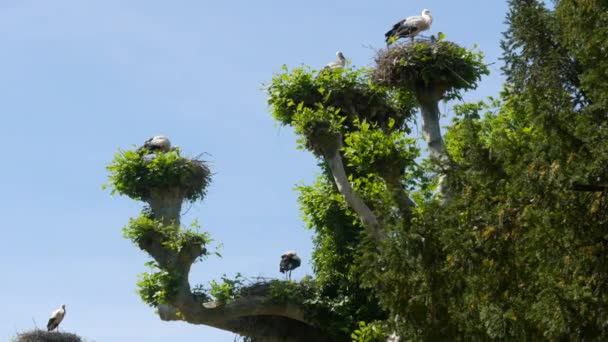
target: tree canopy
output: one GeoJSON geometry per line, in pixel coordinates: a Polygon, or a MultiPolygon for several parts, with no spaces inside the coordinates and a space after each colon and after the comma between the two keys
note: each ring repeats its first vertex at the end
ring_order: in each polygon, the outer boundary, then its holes
{"type": "Polygon", "coordinates": [[[299,138],[299,146],[317,157],[321,173],[315,183],[296,187],[304,220],[314,232],[313,276],[298,283],[275,280],[252,283],[226,278],[207,287],[191,287],[187,277],[192,263],[209,255],[209,235],[179,225],[181,201],[203,199],[210,174],[204,163],[181,157],[178,150],[147,159],[131,151],[119,153],[110,167],[110,186],[120,193],[148,203],[149,207],[125,228],[125,235],[151,255],[156,273],[143,275],[139,287],[143,300],[159,309],[160,318],[209,325],[243,334],[250,340],[332,340],[381,341],[393,334],[405,340],[486,340],[491,339],[606,340],[608,262],[606,258],[608,210],[607,84],[608,2],[597,0],[560,0],[551,9],[536,0],[511,0],[507,17],[508,28],[503,37],[505,88],[495,99],[454,105],[455,116],[444,134],[440,131],[438,102],[459,97],[463,91],[472,90],[488,71],[481,54],[445,40],[407,42],[379,52],[374,67],[316,71],[305,66],[276,72],[267,88],[270,111],[279,123],[293,127],[299,138]],[[421,152],[410,132],[419,108],[428,154],[421,152]]]}

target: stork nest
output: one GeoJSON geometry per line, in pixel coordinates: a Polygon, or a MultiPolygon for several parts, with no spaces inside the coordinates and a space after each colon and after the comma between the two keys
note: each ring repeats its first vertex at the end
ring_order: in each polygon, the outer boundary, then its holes
{"type": "Polygon", "coordinates": [[[74,334],[65,332],[50,332],[42,330],[37,329],[35,330],[18,334],[16,338],[16,342],[81,342],[82,340],[80,337],[74,334]]]}
{"type": "Polygon", "coordinates": [[[372,73],[372,79],[378,84],[386,87],[403,88],[416,92],[419,97],[421,91],[433,90],[440,92],[439,97],[446,99],[460,98],[460,91],[476,88],[481,76],[489,74],[487,67],[483,62],[483,53],[470,51],[452,42],[440,40],[438,41],[419,41],[394,44],[389,48],[380,50],[375,58],[376,66],[372,73]]]}
{"type": "Polygon", "coordinates": [[[355,120],[361,121],[365,120],[376,123],[381,127],[387,127],[389,120],[395,120],[394,127],[402,127],[405,121],[414,114],[413,105],[407,101],[402,101],[404,94],[395,97],[394,91],[372,84],[370,80],[369,70],[365,69],[356,70],[348,68],[333,71],[325,70],[318,72],[304,66],[290,70],[285,66],[282,73],[275,74],[267,89],[269,97],[268,102],[272,109],[273,116],[284,125],[291,125],[296,127],[302,123],[302,116],[309,116],[305,111],[316,112],[326,116],[330,113],[339,112],[336,119],[340,122],[339,126],[348,131],[356,130],[355,120]]]}
{"type": "Polygon", "coordinates": [[[184,199],[191,201],[203,199],[206,194],[206,189],[211,180],[211,172],[205,161],[197,159],[192,159],[181,157],[178,148],[168,152],[145,155],[132,151],[119,151],[115,156],[113,162],[106,168],[110,171],[109,182],[113,193],[117,192],[122,195],[126,195],[134,199],[143,200],[149,199],[152,192],[174,191],[178,188],[184,199]]]}

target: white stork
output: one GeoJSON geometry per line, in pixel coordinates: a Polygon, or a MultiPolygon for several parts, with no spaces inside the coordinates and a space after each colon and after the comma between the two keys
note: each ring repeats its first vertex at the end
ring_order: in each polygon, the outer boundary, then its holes
{"type": "Polygon", "coordinates": [[[405,37],[409,37],[413,41],[415,36],[421,32],[429,29],[432,23],[433,18],[432,18],[430,10],[424,9],[422,12],[421,16],[410,16],[405,19],[400,21],[394,25],[392,29],[388,31],[385,35],[386,41],[388,46],[397,39],[405,37]]]}
{"type": "Polygon", "coordinates": [[[59,325],[62,321],[65,316],[66,311],[65,308],[65,304],[62,304],[60,308],[52,312],[52,313],[47,324],[47,330],[50,331],[57,329],[59,325]]]}
{"type": "Polygon", "coordinates": [[[293,270],[301,265],[301,260],[299,256],[293,251],[287,251],[281,256],[280,267],[280,272],[285,273],[286,277],[290,280],[291,278],[291,274],[292,270],[293,270]]]}
{"type": "Polygon", "coordinates": [[[337,60],[331,62],[327,64],[324,68],[325,69],[331,69],[331,70],[344,68],[346,65],[346,59],[341,51],[336,51],[337,60]]]}
{"type": "Polygon", "coordinates": [[[158,151],[165,152],[169,151],[171,149],[171,145],[170,141],[167,137],[163,136],[155,136],[145,141],[144,145],[139,148],[138,152],[142,153],[146,152],[149,153],[158,151]]]}

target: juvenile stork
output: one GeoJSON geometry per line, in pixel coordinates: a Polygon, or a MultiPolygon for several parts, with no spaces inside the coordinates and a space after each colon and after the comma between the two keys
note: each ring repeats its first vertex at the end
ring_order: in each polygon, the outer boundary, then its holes
{"type": "Polygon", "coordinates": [[[337,60],[331,62],[327,64],[324,68],[325,69],[332,69],[330,70],[340,69],[344,68],[346,65],[346,59],[342,52],[337,50],[336,54],[337,60]]]}
{"type": "Polygon", "coordinates": [[[287,251],[281,256],[280,267],[280,272],[285,274],[286,278],[291,281],[291,274],[292,270],[293,270],[301,265],[301,260],[299,256],[293,251],[287,251]]]}
{"type": "Polygon", "coordinates": [[[170,141],[167,137],[163,136],[155,136],[145,141],[144,145],[140,147],[137,151],[140,153],[144,153],[149,154],[157,151],[166,152],[171,149],[171,145],[170,141]]]}
{"type": "Polygon", "coordinates": [[[58,330],[58,327],[60,323],[61,323],[65,316],[66,311],[65,308],[65,304],[62,304],[60,308],[52,312],[48,322],[47,325],[47,329],[48,331],[52,331],[56,329],[58,330]]]}
{"type": "Polygon", "coordinates": [[[394,25],[392,29],[385,33],[385,38],[387,45],[387,47],[396,40],[400,38],[404,38],[409,37],[413,43],[413,41],[415,36],[421,32],[429,29],[432,23],[433,18],[432,18],[430,10],[424,9],[422,12],[421,16],[411,16],[398,22],[394,25]]]}

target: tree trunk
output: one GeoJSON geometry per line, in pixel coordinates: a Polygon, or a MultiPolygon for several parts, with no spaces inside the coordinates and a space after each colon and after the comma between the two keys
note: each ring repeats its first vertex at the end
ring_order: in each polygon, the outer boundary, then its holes
{"type": "Polygon", "coordinates": [[[171,188],[169,189],[151,189],[150,192],[149,198],[146,200],[150,206],[155,218],[160,221],[165,225],[169,225],[173,224],[178,225],[180,224],[180,216],[183,199],[183,194],[180,188],[171,188]]]}
{"type": "Polygon", "coordinates": [[[442,137],[440,125],[440,113],[438,105],[444,91],[431,87],[422,87],[417,90],[416,94],[421,108],[422,126],[423,136],[428,146],[429,152],[431,159],[438,163],[442,170],[439,175],[438,190],[442,198],[442,201],[445,205],[451,198],[447,184],[447,180],[449,157],[442,137]]]}

